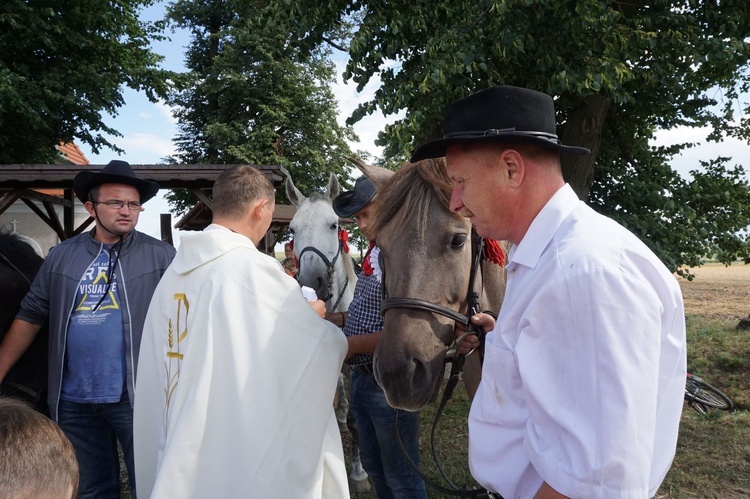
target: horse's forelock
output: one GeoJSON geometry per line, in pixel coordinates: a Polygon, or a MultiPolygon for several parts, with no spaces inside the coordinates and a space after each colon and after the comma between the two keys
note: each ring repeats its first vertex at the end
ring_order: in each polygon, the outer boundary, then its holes
{"type": "Polygon", "coordinates": [[[448,212],[450,203],[451,183],[445,170],[444,160],[439,158],[404,164],[378,192],[372,223],[373,232],[377,234],[383,227],[391,225],[394,230],[399,231],[407,222],[413,221],[416,216],[420,236],[425,232],[427,224],[427,213],[432,200],[438,201],[448,212]]]}
{"type": "Polygon", "coordinates": [[[310,194],[308,198],[311,202],[314,201],[329,201],[328,197],[323,193],[316,191],[315,191],[310,194]]]}

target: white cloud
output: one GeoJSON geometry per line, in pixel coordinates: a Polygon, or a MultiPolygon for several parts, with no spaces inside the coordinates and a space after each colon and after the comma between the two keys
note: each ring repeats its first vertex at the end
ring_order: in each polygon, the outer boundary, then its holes
{"type": "Polygon", "coordinates": [[[156,108],[160,116],[167,122],[171,123],[176,126],[177,121],[173,114],[174,107],[170,106],[165,102],[160,100],[152,105],[156,108]]]}
{"type": "Polygon", "coordinates": [[[152,133],[134,132],[116,140],[117,145],[126,151],[126,157],[130,157],[134,154],[144,153],[155,159],[148,162],[150,163],[158,163],[158,159],[171,154],[175,153],[175,147],[170,137],[152,133]]]}

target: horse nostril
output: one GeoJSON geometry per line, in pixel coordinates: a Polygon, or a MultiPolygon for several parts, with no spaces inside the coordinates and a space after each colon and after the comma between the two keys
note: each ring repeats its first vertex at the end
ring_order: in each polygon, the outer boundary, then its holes
{"type": "Polygon", "coordinates": [[[418,359],[413,359],[412,381],[411,386],[412,391],[416,393],[421,393],[425,391],[431,390],[433,381],[432,370],[431,365],[428,363],[418,359]]]}
{"type": "Polygon", "coordinates": [[[393,407],[408,410],[417,410],[434,398],[435,387],[439,385],[439,380],[433,375],[434,369],[430,363],[414,358],[408,360],[404,359],[403,363],[392,363],[386,359],[379,359],[377,353],[373,361],[375,381],[384,391],[389,404],[393,407]]]}

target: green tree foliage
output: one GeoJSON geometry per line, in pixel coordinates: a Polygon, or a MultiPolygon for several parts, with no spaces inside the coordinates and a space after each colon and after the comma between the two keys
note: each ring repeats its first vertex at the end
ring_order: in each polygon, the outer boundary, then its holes
{"type": "MultiPolygon", "coordinates": [[[[170,95],[170,104],[178,107],[179,132],[176,142],[178,151],[172,162],[223,164],[280,164],[288,170],[298,188],[306,194],[325,185],[331,170],[341,177],[346,175],[346,158],[351,152],[345,140],[355,138],[352,130],[337,123],[337,104],[330,88],[336,76],[326,50],[303,48],[289,33],[294,32],[293,21],[279,14],[277,6],[258,1],[228,1],[191,0],[175,2],[170,9],[170,17],[178,25],[191,31],[192,40],[186,54],[188,88],[170,95]]],[[[182,211],[193,203],[185,193],[175,192],[170,197],[171,204],[182,211]]]]}
{"type": "Polygon", "coordinates": [[[158,26],[138,20],[138,11],[154,2],[150,0],[3,0],[0,4],[0,163],[47,163],[54,158],[56,144],[75,140],[88,144],[95,153],[105,146],[120,151],[103,137],[102,133],[119,136],[118,132],[104,124],[101,113],[114,115],[123,104],[123,85],[142,91],[153,101],[167,95],[169,72],[158,69],[157,65],[162,58],[150,50],[149,41],[160,37],[158,26]]]}
{"type": "Polygon", "coordinates": [[[302,0],[293,3],[299,32],[313,46],[331,37],[342,21],[356,16],[359,25],[351,38],[337,43],[347,45],[350,58],[344,77],[357,83],[359,90],[377,77],[382,81],[372,100],[362,104],[350,119],[350,124],[376,111],[389,115],[406,112],[378,136],[390,158],[405,158],[415,146],[440,135],[441,122],[449,102],[498,83],[537,89],[555,96],[560,137],[564,143],[589,147],[593,153],[586,157],[563,157],[564,174],[581,198],[630,227],[674,270],[685,264],[695,265],[700,257],[718,255],[726,261],[749,256],[748,241],[741,231],[750,224],[746,201],[748,186],[741,168],[727,166],[727,159],[711,162],[705,174],[697,174],[692,182],[679,178],[667,163],[690,143],[663,148],[649,146],[656,130],[680,127],[706,127],[711,140],[729,136],[750,141],[750,106],[739,98],[750,91],[750,1],[650,0],[611,1],[593,0],[481,0],[469,4],[461,1],[392,0],[388,2],[333,0],[326,2],[302,0]],[[731,201],[722,205],[722,223],[716,223],[716,202],[725,199],[728,192],[731,201]],[[693,198],[700,192],[701,202],[693,198]]]}

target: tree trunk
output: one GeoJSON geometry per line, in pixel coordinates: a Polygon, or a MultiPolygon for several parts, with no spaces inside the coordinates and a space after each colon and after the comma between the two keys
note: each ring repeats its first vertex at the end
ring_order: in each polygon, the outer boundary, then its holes
{"type": "Polygon", "coordinates": [[[562,144],[585,147],[591,150],[591,154],[586,155],[562,154],[562,169],[564,178],[572,187],[580,199],[585,201],[594,178],[594,166],[600,146],[603,127],[611,104],[610,99],[598,94],[593,94],[584,98],[584,102],[582,106],[572,111],[568,117],[568,121],[562,130],[561,137],[562,144]]]}

